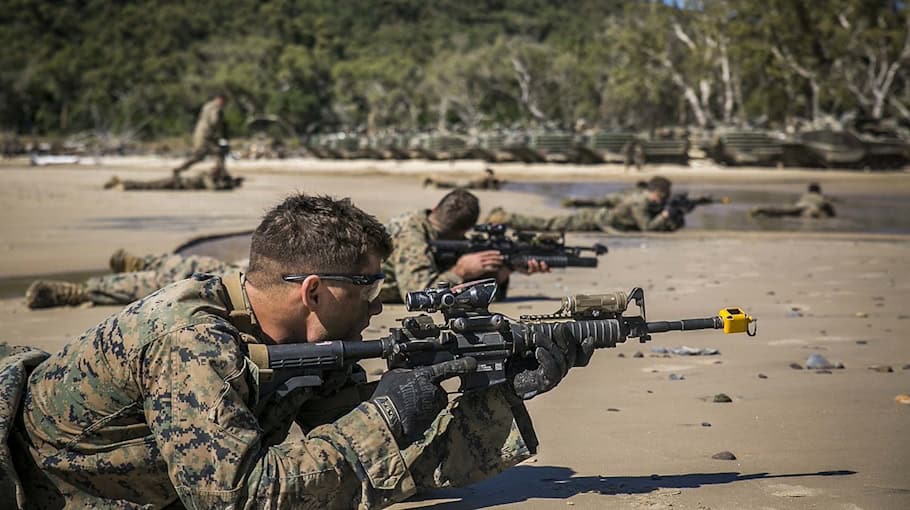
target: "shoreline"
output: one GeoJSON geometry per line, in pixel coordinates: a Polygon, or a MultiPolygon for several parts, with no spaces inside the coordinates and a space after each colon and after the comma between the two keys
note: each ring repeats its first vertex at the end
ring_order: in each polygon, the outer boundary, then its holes
{"type": "MultiPolygon", "coordinates": [[[[491,168],[502,177],[519,177],[523,180],[548,180],[552,178],[570,181],[581,181],[597,178],[607,181],[632,182],[646,176],[667,175],[680,180],[690,179],[733,180],[750,179],[796,181],[809,179],[826,180],[910,179],[910,165],[900,169],[874,171],[838,169],[790,167],[724,166],[709,160],[691,160],[690,165],[668,164],[649,164],[641,171],[626,171],[624,165],[613,163],[584,165],[549,163],[490,163],[483,160],[462,160],[442,161],[420,160],[376,160],[366,159],[336,160],[312,158],[287,158],[283,159],[228,160],[227,165],[230,172],[266,175],[273,174],[300,173],[309,175],[382,176],[414,176],[445,175],[453,177],[475,176],[487,168],[491,168]]],[[[158,169],[166,173],[183,159],[148,156],[128,156],[116,157],[106,156],[98,158],[87,158],[85,163],[30,167],[35,169],[54,168],[66,169],[85,168],[125,171],[158,169]]],[[[0,161],[0,170],[7,166],[28,166],[30,160],[21,157],[0,161]]],[[[196,170],[206,167],[204,162],[197,165],[196,170]]]]}

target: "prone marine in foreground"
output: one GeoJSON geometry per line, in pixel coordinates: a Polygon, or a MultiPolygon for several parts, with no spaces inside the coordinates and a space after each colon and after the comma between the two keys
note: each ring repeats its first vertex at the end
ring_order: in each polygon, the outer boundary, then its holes
{"type": "Polygon", "coordinates": [[[346,363],[324,374],[321,385],[267,385],[249,353],[254,345],[284,346],[341,339],[359,341],[372,316],[380,313],[381,260],[391,252],[390,238],[380,223],[345,200],[299,195],[290,197],[267,213],[252,237],[249,273],[220,276],[197,274],[138,300],[84,333],[48,359],[41,351],[0,346],[0,437],[10,437],[0,448],[0,492],[21,508],[160,508],[171,505],[193,508],[382,508],[424,489],[467,484],[495,474],[529,457],[537,445],[519,392],[543,392],[557,384],[583,348],[568,334],[547,352],[559,367],[530,365],[510,375],[516,382],[465,394],[450,403],[439,382],[474,371],[478,361],[470,357],[385,373],[377,385],[365,384],[358,366],[346,363]],[[306,436],[288,439],[294,421],[306,436]]]}

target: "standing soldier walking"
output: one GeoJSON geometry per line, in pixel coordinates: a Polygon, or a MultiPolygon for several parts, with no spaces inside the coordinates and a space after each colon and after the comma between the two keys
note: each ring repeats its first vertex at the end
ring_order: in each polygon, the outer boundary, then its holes
{"type": "Polygon", "coordinates": [[[225,94],[217,92],[212,99],[203,105],[195,126],[193,137],[193,152],[188,160],[173,170],[175,177],[195,164],[201,161],[209,154],[214,153],[216,160],[215,165],[208,175],[214,188],[216,184],[230,179],[225,166],[225,157],[227,152],[227,131],[223,113],[223,108],[227,100],[225,94]]]}

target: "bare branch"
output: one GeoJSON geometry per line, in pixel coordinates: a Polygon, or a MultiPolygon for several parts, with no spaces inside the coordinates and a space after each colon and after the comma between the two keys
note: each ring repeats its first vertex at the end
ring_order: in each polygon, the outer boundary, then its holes
{"type": "Polygon", "coordinates": [[[696,47],[695,43],[692,40],[683,30],[681,26],[678,22],[673,22],[673,28],[674,32],[677,38],[688,47],[691,51],[695,51],[696,47]]]}

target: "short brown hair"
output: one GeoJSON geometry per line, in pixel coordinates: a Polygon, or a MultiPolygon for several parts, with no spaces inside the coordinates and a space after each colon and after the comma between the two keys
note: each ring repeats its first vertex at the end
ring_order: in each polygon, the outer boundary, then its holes
{"type": "Polygon", "coordinates": [[[647,189],[653,191],[657,191],[665,195],[669,195],[671,190],[671,181],[663,177],[659,176],[655,176],[648,181],[647,189]]]}
{"type": "Polygon", "coordinates": [[[444,196],[436,206],[434,210],[435,219],[439,222],[439,227],[444,231],[454,231],[467,230],[473,227],[478,221],[480,210],[479,201],[476,196],[466,190],[461,188],[457,188],[444,196]]]}
{"type": "Polygon", "coordinates": [[[366,263],[368,255],[374,254],[385,260],[391,252],[392,246],[390,237],[383,226],[377,219],[358,208],[347,198],[338,200],[328,196],[312,196],[304,194],[291,195],[267,213],[252,235],[250,253],[249,274],[254,284],[265,287],[280,283],[283,274],[332,272],[349,273],[355,272],[366,263]]]}

